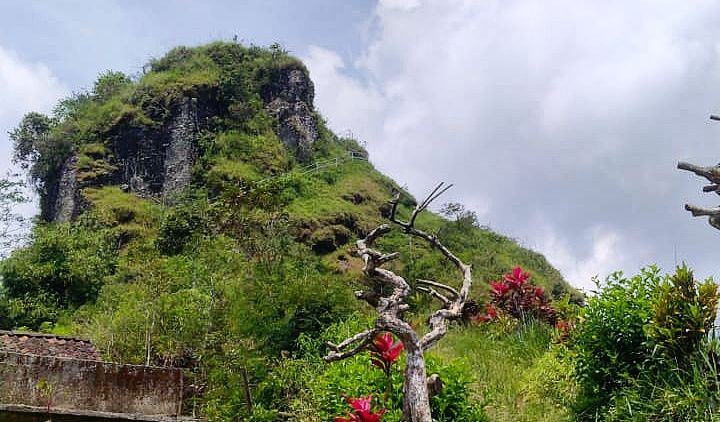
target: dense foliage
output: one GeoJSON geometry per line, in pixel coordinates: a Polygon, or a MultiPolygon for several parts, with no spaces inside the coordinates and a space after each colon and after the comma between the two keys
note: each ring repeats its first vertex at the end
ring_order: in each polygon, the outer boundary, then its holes
{"type": "Polygon", "coordinates": [[[577,401],[574,405],[581,420],[711,420],[720,393],[715,358],[717,346],[708,336],[712,330],[717,313],[718,287],[711,279],[697,284],[690,269],[682,265],[673,275],[662,276],[656,267],[645,268],[639,275],[628,278],[619,273],[610,276],[596,295],[590,298],[577,331],[573,345],[580,388],[577,401]]]}

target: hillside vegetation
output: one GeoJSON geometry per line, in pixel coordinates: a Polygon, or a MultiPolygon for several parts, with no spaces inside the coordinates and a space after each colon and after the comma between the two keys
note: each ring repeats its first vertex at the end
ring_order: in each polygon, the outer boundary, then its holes
{"type": "MultiPolygon", "coordinates": [[[[42,218],[34,226],[29,242],[1,263],[0,328],[38,330],[89,337],[109,361],[183,367],[189,382],[185,411],[214,420],[279,420],[326,421],[345,413],[345,399],[383,390],[384,421],[398,421],[401,372],[396,369],[386,378],[362,355],[330,365],[322,361],[326,340],[337,341],[367,325],[373,311],[353,298],[361,279],[360,262],[348,252],[355,240],[386,220],[392,193],[401,191],[400,213],[407,216],[416,201],[393,181],[375,170],[359,142],[333,135],[312,105],[312,85],[304,65],[276,46],[266,49],[219,42],[195,48],[179,47],[149,64],[146,74],[130,77],[118,72],[102,73],[91,90],[63,99],[50,116],[30,112],[12,133],[16,161],[23,165],[41,196],[42,218]],[[176,130],[182,110],[194,110],[192,165],[189,180],[179,189],[167,190],[169,173],[158,180],[163,165],[149,164],[176,130]],[[300,171],[311,163],[336,159],[338,164],[308,174],[300,171]],[[254,402],[251,413],[244,392],[244,374],[248,374],[254,402]],[[299,88],[295,103],[277,105],[299,88]],[[290,142],[286,139],[309,139],[313,142],[290,142]],[[72,209],[63,219],[61,209],[72,209]]],[[[577,417],[586,420],[682,420],[620,417],[619,397],[638,400],[636,383],[648,383],[636,369],[657,355],[644,351],[627,365],[614,390],[587,372],[590,367],[609,371],[626,357],[623,351],[598,364],[604,346],[597,338],[610,338],[614,329],[590,313],[577,321],[583,299],[542,256],[479,224],[474,214],[457,204],[448,204],[443,215],[422,213],[417,225],[436,235],[466,262],[471,263],[476,281],[474,318],[458,325],[428,356],[429,373],[438,372],[446,385],[431,403],[437,421],[562,421],[577,417]],[[545,300],[554,300],[552,318],[567,325],[556,328],[537,315],[505,306],[490,283],[517,266],[529,271],[534,292],[545,300]],[[592,320],[602,331],[592,334],[572,327],[592,320]]],[[[438,252],[397,232],[383,239],[378,248],[401,255],[391,266],[409,281],[422,278],[458,285],[454,271],[438,252]]],[[[641,345],[667,344],[667,321],[653,332],[642,327],[656,316],[658,303],[648,299],[642,319],[630,332],[641,345]]],[[[416,294],[410,304],[409,319],[420,322],[427,316],[430,299],[416,294]]],[[[699,315],[714,309],[708,287],[702,290],[699,315]]],[[[717,397],[717,386],[698,375],[707,397],[717,397]]],[[[674,366],[706,374],[701,361],[674,366]]],[[[670,296],[675,293],[655,275],[653,285],[670,296]]],[[[608,304],[601,293],[590,301],[590,309],[608,304]]],[[[692,355],[703,339],[694,339],[686,353],[692,355]]],[[[707,330],[707,321],[700,316],[693,327],[707,330]]],[[[686,405],[701,410],[707,400],[686,405]]],[[[624,282],[616,281],[613,288],[625,290],[624,282]]]]}

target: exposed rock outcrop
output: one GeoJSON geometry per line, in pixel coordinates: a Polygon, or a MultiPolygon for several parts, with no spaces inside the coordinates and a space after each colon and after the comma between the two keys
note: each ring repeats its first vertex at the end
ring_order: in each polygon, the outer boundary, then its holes
{"type": "Polygon", "coordinates": [[[52,190],[56,193],[51,198],[50,207],[51,217],[48,219],[58,222],[68,222],[73,220],[80,214],[82,207],[82,199],[78,188],[77,171],[77,160],[78,158],[76,154],[72,154],[64,163],[60,171],[60,175],[56,186],[52,190]]]}
{"type": "Polygon", "coordinates": [[[197,112],[194,100],[186,97],[178,108],[177,112],[168,129],[167,143],[162,145],[165,151],[164,160],[163,185],[162,192],[164,196],[171,196],[179,192],[191,182],[192,169],[197,157],[197,112]]]}
{"type": "Polygon", "coordinates": [[[314,111],[314,85],[306,73],[299,69],[287,69],[281,73],[273,85],[279,88],[269,92],[265,99],[267,113],[278,121],[277,134],[286,147],[294,151],[298,159],[305,161],[309,156],[310,148],[318,136],[317,120],[314,111]]]}
{"type": "MultiPolygon", "coordinates": [[[[87,179],[78,168],[78,152],[71,155],[64,164],[56,183],[47,189],[43,218],[49,221],[63,222],[74,220],[87,205],[81,192],[83,188],[115,185],[140,196],[170,199],[189,185],[198,155],[198,138],[200,130],[209,126],[213,118],[227,113],[227,104],[223,103],[216,88],[208,88],[178,100],[171,109],[165,124],[157,127],[139,125],[130,121],[119,121],[108,135],[109,154],[106,160],[112,170],[87,179]]],[[[265,111],[275,122],[275,132],[283,143],[301,161],[306,161],[310,156],[312,145],[318,138],[318,123],[314,108],[314,86],[305,69],[290,67],[278,70],[262,93],[265,111]]]]}

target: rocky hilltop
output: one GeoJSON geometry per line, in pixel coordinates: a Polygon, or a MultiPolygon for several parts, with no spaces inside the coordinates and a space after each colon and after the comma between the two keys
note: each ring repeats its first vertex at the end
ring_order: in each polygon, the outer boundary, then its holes
{"type": "MultiPolygon", "coordinates": [[[[71,153],[62,163],[57,177],[49,181],[42,199],[43,209],[42,216],[46,221],[63,222],[74,220],[88,205],[81,192],[84,188],[117,185],[123,190],[143,197],[164,198],[178,194],[191,183],[193,168],[199,156],[199,137],[201,133],[212,131],[218,117],[225,117],[236,103],[228,104],[219,87],[203,87],[182,94],[167,105],[166,114],[158,123],[139,127],[131,121],[120,119],[108,132],[109,141],[97,152],[81,147],[71,153]],[[88,174],[98,169],[79,166],[79,158],[83,155],[101,167],[99,174],[88,174]]],[[[297,62],[294,66],[280,67],[261,89],[262,110],[272,119],[273,131],[299,162],[308,161],[313,142],[318,138],[318,123],[313,102],[314,88],[306,69],[297,62]]],[[[162,65],[151,66],[151,72],[162,72],[162,65]]]]}

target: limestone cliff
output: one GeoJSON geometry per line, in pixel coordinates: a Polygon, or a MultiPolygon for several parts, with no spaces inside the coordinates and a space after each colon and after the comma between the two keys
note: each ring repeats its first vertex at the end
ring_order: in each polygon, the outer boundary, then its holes
{"type": "MultiPolygon", "coordinates": [[[[199,136],[202,131],[212,131],[215,119],[229,113],[230,101],[214,86],[184,95],[169,106],[169,112],[159,126],[130,124],[121,119],[108,133],[108,151],[101,157],[105,165],[105,171],[100,174],[87,175],[77,167],[82,151],[75,150],[64,162],[57,178],[46,190],[46,196],[43,200],[43,218],[48,221],[63,222],[74,220],[88,205],[81,194],[84,188],[115,185],[141,196],[167,200],[179,193],[192,182],[193,170],[200,153],[199,136]]],[[[318,123],[313,103],[314,87],[306,71],[295,68],[288,68],[274,74],[261,96],[264,112],[272,119],[275,134],[300,163],[308,159],[311,147],[318,137],[318,123]]]]}

